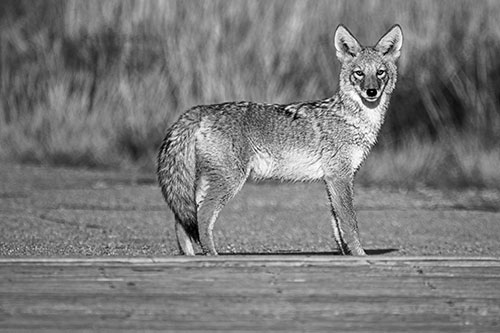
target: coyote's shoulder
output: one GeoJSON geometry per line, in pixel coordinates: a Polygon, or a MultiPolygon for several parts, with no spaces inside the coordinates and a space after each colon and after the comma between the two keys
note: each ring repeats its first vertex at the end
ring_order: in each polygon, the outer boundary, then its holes
{"type": "Polygon", "coordinates": [[[360,166],[377,139],[397,78],[396,61],[399,57],[402,44],[402,31],[396,24],[372,47],[363,47],[343,25],[337,28],[334,39],[337,56],[341,64],[339,85],[336,93],[331,98],[287,104],[268,104],[249,102],[235,102],[196,106],[185,112],[169,130],[162,145],[158,158],[158,178],[165,198],[176,218],[176,229],[180,249],[183,253],[194,254],[193,241],[199,242],[204,253],[216,254],[212,233],[213,226],[220,210],[240,189],[248,177],[267,178],[296,181],[324,179],[332,206],[334,234],[342,253],[365,254],[360,244],[355,216],[352,206],[353,179],[360,166]]]}

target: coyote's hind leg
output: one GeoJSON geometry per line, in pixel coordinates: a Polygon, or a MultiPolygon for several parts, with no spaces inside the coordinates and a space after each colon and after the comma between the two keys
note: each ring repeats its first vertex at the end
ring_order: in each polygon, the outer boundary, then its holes
{"type": "Polygon", "coordinates": [[[213,235],[213,228],[218,215],[227,202],[236,195],[243,185],[247,176],[239,171],[231,174],[220,175],[216,174],[204,175],[205,181],[203,200],[199,204],[197,217],[200,237],[200,243],[203,253],[207,255],[217,255],[213,235]]]}

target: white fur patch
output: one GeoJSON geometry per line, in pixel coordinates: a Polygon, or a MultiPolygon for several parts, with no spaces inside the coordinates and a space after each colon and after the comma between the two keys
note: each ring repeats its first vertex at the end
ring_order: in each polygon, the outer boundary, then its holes
{"type": "Polygon", "coordinates": [[[253,176],[260,178],[270,178],[275,167],[275,164],[273,159],[270,155],[262,153],[258,153],[252,157],[250,161],[249,166],[252,172],[253,176]]]}
{"type": "Polygon", "coordinates": [[[364,108],[364,112],[367,118],[371,124],[376,126],[380,126],[383,120],[382,118],[385,111],[386,95],[387,94],[383,93],[382,94],[379,101],[379,105],[375,108],[371,109],[365,106],[364,108]]]}
{"type": "Polygon", "coordinates": [[[322,178],[324,174],[322,165],[320,161],[320,157],[302,150],[292,149],[293,150],[281,152],[281,156],[275,157],[265,153],[258,153],[250,160],[250,167],[252,171],[252,176],[256,178],[275,178],[294,181],[310,180],[314,180],[322,178]]]}
{"type": "Polygon", "coordinates": [[[203,176],[201,176],[197,183],[195,200],[198,208],[200,207],[207,193],[209,186],[208,180],[203,176]]]}
{"type": "Polygon", "coordinates": [[[359,105],[364,115],[368,121],[370,126],[374,126],[377,127],[381,125],[382,121],[383,114],[385,111],[385,105],[387,97],[384,91],[380,97],[378,106],[374,108],[370,108],[366,106],[363,102],[361,96],[355,91],[353,90],[348,92],[349,97],[359,105]]]}
{"type": "Polygon", "coordinates": [[[352,161],[352,165],[353,171],[356,171],[360,166],[363,161],[364,161],[365,157],[365,151],[360,147],[355,146],[352,151],[351,159],[352,161]]]}

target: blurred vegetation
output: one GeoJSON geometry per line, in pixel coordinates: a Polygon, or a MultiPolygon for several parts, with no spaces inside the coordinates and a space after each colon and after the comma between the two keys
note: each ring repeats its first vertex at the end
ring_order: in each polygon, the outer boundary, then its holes
{"type": "Polygon", "coordinates": [[[405,37],[398,84],[378,146],[361,171],[360,181],[368,184],[500,186],[500,57],[500,2],[493,0],[394,1],[258,0],[207,1],[183,0],[3,0],[0,4],[0,155],[2,159],[25,162],[102,167],[140,167],[152,172],[157,148],[168,126],[183,111],[191,106],[233,100],[248,100],[283,103],[329,97],[335,92],[339,68],[332,45],[333,31],[339,23],[346,24],[362,43],[373,44],[395,22],[402,26],[405,37]]]}

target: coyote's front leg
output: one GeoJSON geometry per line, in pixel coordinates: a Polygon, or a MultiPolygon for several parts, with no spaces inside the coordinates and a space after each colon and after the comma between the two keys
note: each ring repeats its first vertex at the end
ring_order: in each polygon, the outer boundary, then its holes
{"type": "Polygon", "coordinates": [[[361,256],[366,254],[362,247],[360,242],[356,217],[353,207],[353,189],[352,178],[348,177],[342,178],[336,178],[332,176],[324,178],[332,209],[332,224],[334,232],[334,236],[337,243],[342,254],[349,254],[361,256]]]}

